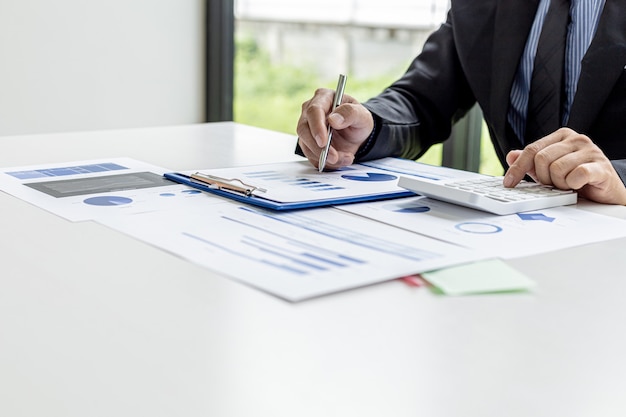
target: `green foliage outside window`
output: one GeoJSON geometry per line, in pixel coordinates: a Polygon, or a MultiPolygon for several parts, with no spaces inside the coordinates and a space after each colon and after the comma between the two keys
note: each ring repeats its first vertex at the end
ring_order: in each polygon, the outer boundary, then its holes
{"type": "MultiPolygon", "coordinates": [[[[234,120],[237,122],[295,135],[296,125],[301,109],[301,104],[310,98],[317,87],[335,88],[337,80],[322,80],[312,71],[288,65],[273,65],[267,53],[260,49],[254,40],[246,38],[237,38],[235,52],[234,111],[234,120]]],[[[349,94],[362,102],[381,92],[384,87],[392,83],[398,74],[365,79],[350,78],[349,94]]],[[[481,149],[481,172],[496,175],[502,175],[502,169],[496,157],[485,129],[484,128],[481,149]]],[[[436,165],[441,165],[441,145],[435,145],[419,161],[436,165]]]]}

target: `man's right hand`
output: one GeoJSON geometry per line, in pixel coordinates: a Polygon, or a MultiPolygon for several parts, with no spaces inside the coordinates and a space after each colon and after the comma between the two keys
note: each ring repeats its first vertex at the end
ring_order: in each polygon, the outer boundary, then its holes
{"type": "Polygon", "coordinates": [[[316,89],[314,96],[309,100],[303,103],[302,110],[297,126],[297,132],[301,149],[313,166],[318,167],[320,155],[328,140],[328,124],[333,130],[331,145],[327,158],[326,168],[331,170],[352,164],[356,153],[361,145],[370,135],[374,127],[373,115],[366,108],[350,95],[344,95],[342,102],[330,115],[334,96],[334,90],[324,88],[316,89]]]}

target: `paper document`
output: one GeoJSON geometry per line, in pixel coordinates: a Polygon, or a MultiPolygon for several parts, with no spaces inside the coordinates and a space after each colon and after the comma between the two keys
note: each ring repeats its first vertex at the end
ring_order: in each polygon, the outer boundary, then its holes
{"type": "Polygon", "coordinates": [[[423,197],[413,197],[398,200],[339,206],[342,210],[456,244],[482,251],[501,258],[516,258],[596,242],[619,238],[626,236],[626,221],[570,207],[560,207],[502,216],[471,209],[423,197]]]}
{"type": "Polygon", "coordinates": [[[210,204],[221,200],[189,187],[175,183],[163,178],[164,169],[129,158],[114,158],[32,166],[0,168],[0,189],[3,191],[71,221],[93,220],[104,217],[150,211],[210,204]]]}
{"type": "Polygon", "coordinates": [[[210,269],[290,301],[295,301],[393,279],[398,277],[486,258],[478,252],[405,231],[379,222],[375,222],[330,208],[287,212],[272,211],[227,201],[221,204],[211,205],[201,210],[171,211],[158,211],[130,216],[109,217],[99,222],[210,269]]]}
{"type": "Polygon", "coordinates": [[[407,159],[395,158],[382,158],[384,159],[375,160],[362,163],[363,165],[384,170],[389,170],[401,175],[420,177],[433,180],[462,179],[470,179],[483,177],[481,174],[461,170],[426,164],[407,159]]]}
{"type": "MultiPolygon", "coordinates": [[[[399,174],[404,173],[405,160],[394,158],[386,158],[381,160],[363,164],[356,164],[334,171],[320,172],[307,161],[302,161],[218,169],[208,169],[178,173],[166,173],[167,178],[242,202],[276,210],[284,210],[316,207],[410,196],[415,194],[397,185],[399,174]]],[[[407,166],[417,164],[411,161],[407,166]]]]}

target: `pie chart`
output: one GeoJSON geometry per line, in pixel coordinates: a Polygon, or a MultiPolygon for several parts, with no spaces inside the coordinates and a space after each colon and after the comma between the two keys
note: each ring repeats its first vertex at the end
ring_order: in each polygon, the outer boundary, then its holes
{"type": "Polygon", "coordinates": [[[388,174],[378,173],[371,173],[360,173],[348,174],[342,175],[342,178],[349,180],[356,181],[373,182],[392,181],[397,179],[397,176],[392,175],[388,174]]]}
{"type": "Polygon", "coordinates": [[[118,206],[132,203],[133,200],[130,198],[118,196],[99,196],[95,197],[88,198],[83,201],[85,204],[97,206],[118,206]]]}
{"type": "Polygon", "coordinates": [[[425,213],[429,211],[430,211],[430,207],[426,206],[410,206],[408,207],[400,207],[392,211],[402,213],[425,213]]]}

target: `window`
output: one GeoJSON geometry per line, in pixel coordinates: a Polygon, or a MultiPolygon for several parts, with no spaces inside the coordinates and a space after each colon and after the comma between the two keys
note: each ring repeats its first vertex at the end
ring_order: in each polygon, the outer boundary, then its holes
{"type": "MultiPolygon", "coordinates": [[[[334,89],[339,72],[349,74],[348,93],[362,102],[375,95],[404,73],[413,57],[420,51],[427,36],[443,22],[449,5],[449,0],[387,0],[383,2],[371,0],[301,0],[297,2],[289,0],[235,0],[235,50],[234,121],[294,134],[302,103],[311,97],[316,87],[323,86],[334,89]]],[[[442,159],[442,145],[431,148],[419,161],[440,165],[442,159]]],[[[500,165],[488,145],[487,162],[481,162],[481,171],[488,172],[492,169],[488,164],[495,161],[495,167],[501,171],[500,165]]]]}

